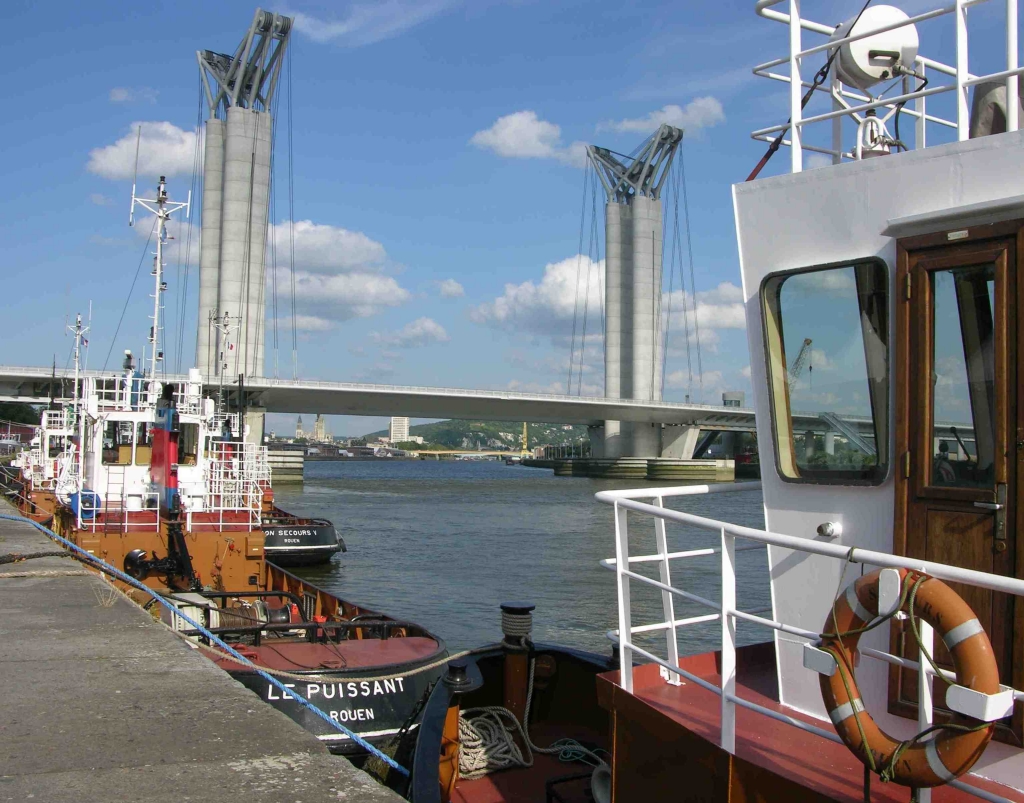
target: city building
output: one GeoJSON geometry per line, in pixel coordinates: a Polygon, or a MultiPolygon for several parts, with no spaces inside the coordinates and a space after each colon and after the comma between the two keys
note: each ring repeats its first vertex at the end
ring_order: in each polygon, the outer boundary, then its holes
{"type": "Polygon", "coordinates": [[[409,441],[409,417],[392,417],[390,425],[389,438],[391,443],[397,443],[409,441]]]}
{"type": "Polygon", "coordinates": [[[302,418],[300,414],[297,419],[295,434],[295,440],[303,439],[305,436],[303,429],[302,418]]]}
{"type": "Polygon", "coordinates": [[[327,430],[325,417],[321,414],[317,414],[312,438],[315,442],[324,443],[329,440],[329,436],[327,430]]]}

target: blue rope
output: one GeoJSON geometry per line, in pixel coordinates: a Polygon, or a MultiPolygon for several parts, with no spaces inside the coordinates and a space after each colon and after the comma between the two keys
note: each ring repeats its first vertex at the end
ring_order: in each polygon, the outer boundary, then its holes
{"type": "Polygon", "coordinates": [[[173,606],[164,598],[142,583],[33,520],[24,517],[0,513],[0,519],[28,523],[46,535],[74,552],[82,555],[89,563],[97,565],[104,573],[109,574],[134,587],[152,595],[155,600],[174,615],[179,617],[227,653],[237,662],[253,670],[282,693],[282,696],[290,696],[303,706],[405,777],[410,777],[410,772],[389,756],[337,721],[333,719],[294,690],[287,687],[271,675],[259,668],[217,636],[173,606]]]}

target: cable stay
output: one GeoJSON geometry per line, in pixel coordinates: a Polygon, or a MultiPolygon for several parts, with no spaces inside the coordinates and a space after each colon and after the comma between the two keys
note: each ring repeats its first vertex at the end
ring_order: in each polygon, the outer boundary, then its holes
{"type": "Polygon", "coordinates": [[[289,264],[292,342],[292,380],[298,380],[298,364],[296,302],[295,249],[294,223],[295,219],[294,204],[294,147],[293,124],[293,72],[292,47],[286,51],[287,81],[288,174],[289,234],[289,264]]]}
{"type": "Polygon", "coordinates": [[[590,176],[590,170],[588,166],[583,172],[584,176],[582,195],[579,236],[577,252],[577,258],[574,305],[572,332],[570,344],[569,364],[566,395],[572,395],[572,382],[574,363],[577,325],[580,302],[580,290],[581,267],[583,256],[583,243],[585,223],[587,192],[590,176]]]}

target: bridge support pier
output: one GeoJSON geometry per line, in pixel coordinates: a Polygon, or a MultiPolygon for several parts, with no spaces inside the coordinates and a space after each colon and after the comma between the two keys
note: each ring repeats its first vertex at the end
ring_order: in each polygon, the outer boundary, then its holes
{"type": "Polygon", "coordinates": [[[666,458],[685,459],[692,459],[698,443],[700,428],[696,426],[680,426],[678,427],[665,427],[662,433],[662,443],[661,456],[666,458]]]}

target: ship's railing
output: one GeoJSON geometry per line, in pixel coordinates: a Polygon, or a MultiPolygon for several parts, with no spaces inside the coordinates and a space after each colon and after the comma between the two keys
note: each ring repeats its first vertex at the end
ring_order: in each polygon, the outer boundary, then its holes
{"type": "Polygon", "coordinates": [[[67,409],[62,408],[55,410],[44,410],[41,423],[43,427],[50,432],[64,431],[70,429],[70,423],[67,409]]]}
{"type": "MultiPolygon", "coordinates": [[[[771,611],[742,611],[737,608],[736,554],[772,546],[831,558],[846,563],[897,569],[911,569],[945,580],[1024,597],[1024,580],[862,549],[760,530],[666,508],[665,498],[760,490],[761,482],[743,482],[709,486],[705,485],[598,492],[596,499],[614,507],[615,557],[601,561],[601,566],[616,572],[618,627],[607,635],[619,645],[620,686],[632,693],[634,655],[659,664],[668,683],[679,684],[679,676],[721,697],[720,747],[732,753],[736,751],[735,707],[739,706],[840,744],[838,735],[738,696],[736,690],[737,622],[744,621],[804,639],[813,645],[821,634],[761,615],[771,611]],[[681,628],[711,621],[720,621],[721,679],[719,687],[679,666],[677,632],[681,628]],[[671,562],[713,556],[720,556],[721,590],[718,600],[708,599],[673,584],[671,562]],[[631,585],[634,581],[660,590],[664,621],[634,626],[631,608],[631,585]],[[719,534],[720,546],[669,552],[665,528],[668,521],[719,534]],[[652,554],[630,555],[629,511],[652,518],[657,552],[652,554]],[[666,637],[666,657],[661,657],[634,642],[635,635],[662,631],[666,637]],[[675,597],[707,608],[714,613],[677,619],[674,610],[675,597]],[[629,567],[643,563],[658,563],[659,580],[642,575],[629,567]]],[[[918,672],[918,726],[923,730],[933,724],[932,678],[935,674],[928,662],[913,661],[868,647],[860,647],[861,655],[918,672]]],[[[1013,802],[958,780],[949,785],[987,801],[1013,802]]],[[[917,619],[922,645],[931,654],[933,649],[933,628],[923,620],[917,619]]],[[[930,791],[921,789],[919,802],[930,801],[930,791]]],[[[1014,701],[1024,700],[1024,692],[1014,689],[1014,701]]]]}
{"type": "Polygon", "coordinates": [[[828,40],[836,28],[801,17],[801,0],[757,0],[756,9],[759,16],[788,26],[789,55],[757,65],[753,74],[789,84],[789,123],[781,123],[751,132],[752,139],[771,142],[783,131],[788,136],[781,141],[791,149],[791,172],[803,170],[803,150],[832,156],[833,163],[856,158],[855,151],[843,149],[842,120],[847,117],[860,124],[868,110],[877,109],[879,119],[886,124],[897,112],[915,120],[914,148],[926,147],[928,123],[955,130],[957,140],[969,139],[970,119],[969,89],[984,82],[1004,81],[1007,89],[1006,131],[1017,131],[1019,126],[1018,91],[1019,77],[1024,71],[1019,62],[1017,0],[1005,0],[1006,69],[980,76],[970,73],[968,53],[968,9],[991,0],[956,0],[952,4],[910,16],[906,21],[865,30],[834,41],[828,40]],[[802,95],[814,85],[808,78],[813,72],[802,68],[803,59],[816,56],[827,58],[831,51],[842,44],[947,15],[954,16],[955,64],[947,64],[919,55],[913,65],[915,75],[903,75],[897,95],[875,95],[841,84],[834,63],[829,81],[815,90],[832,98],[832,110],[803,117],[802,95]],[[940,117],[928,111],[927,98],[955,92],[955,117],[940,117]],[[816,145],[804,140],[808,127],[831,121],[831,146],[816,145]],[[804,32],[823,35],[826,40],[806,48],[803,43],[804,32]],[[952,80],[940,85],[932,84],[938,75],[952,80]],[[929,78],[928,88],[921,88],[923,78],[929,78]],[[774,72],[778,68],[787,66],[788,73],[774,72]]]}
{"type": "MultiPolygon", "coordinates": [[[[214,441],[206,457],[204,468],[205,498],[203,508],[205,514],[213,513],[216,517],[215,522],[208,522],[208,516],[204,517],[204,523],[214,523],[220,530],[227,526],[245,526],[256,527],[260,524],[264,490],[270,486],[271,472],[268,461],[266,447],[251,443],[228,441],[214,441]]],[[[191,529],[195,511],[191,510],[186,511],[187,526],[191,529]]]]}
{"type": "MultiPolygon", "coordinates": [[[[153,382],[146,378],[129,376],[122,373],[107,376],[91,377],[87,379],[87,392],[94,396],[100,410],[110,410],[129,411],[155,406],[160,396],[163,386],[163,382],[153,382]]],[[[202,386],[200,382],[175,382],[175,400],[177,409],[180,414],[198,416],[202,414],[203,405],[202,386]]]]}

